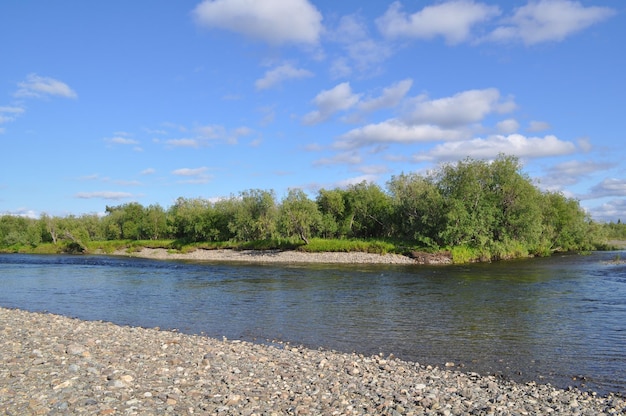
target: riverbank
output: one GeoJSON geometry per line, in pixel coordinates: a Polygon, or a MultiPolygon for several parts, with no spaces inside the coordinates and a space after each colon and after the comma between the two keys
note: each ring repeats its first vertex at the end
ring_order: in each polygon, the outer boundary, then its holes
{"type": "Polygon", "coordinates": [[[144,248],[138,251],[118,250],[112,253],[114,255],[166,260],[186,260],[209,261],[242,262],[269,263],[332,263],[355,264],[430,264],[435,265],[452,263],[451,255],[444,253],[429,253],[415,252],[412,257],[395,254],[379,254],[359,252],[321,252],[311,253],[292,250],[239,250],[221,249],[211,250],[199,249],[186,253],[182,253],[159,248],[144,248]]]}
{"type": "Polygon", "coordinates": [[[616,415],[626,413],[626,399],[611,395],[604,397],[576,390],[567,391],[533,383],[519,384],[488,377],[429,367],[388,357],[359,355],[306,349],[287,345],[269,346],[236,341],[220,340],[168,331],[119,326],[102,322],[87,322],[60,316],[0,308],[0,409],[6,414],[95,414],[104,415],[127,414],[247,414],[301,414],[408,415],[431,414],[445,415],[468,414],[523,415],[546,414],[573,415],[616,415]]]}

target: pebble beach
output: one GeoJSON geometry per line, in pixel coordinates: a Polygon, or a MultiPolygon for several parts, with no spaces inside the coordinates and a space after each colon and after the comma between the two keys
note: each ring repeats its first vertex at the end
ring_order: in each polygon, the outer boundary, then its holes
{"type": "Polygon", "coordinates": [[[453,369],[424,366],[392,357],[370,356],[309,349],[290,345],[255,344],[147,328],[125,327],[99,321],[91,322],[50,314],[0,308],[0,415],[59,415],[74,414],[97,415],[472,415],[626,415],[626,400],[616,395],[601,397],[593,393],[559,389],[535,383],[520,384],[488,376],[459,372],[453,369]]]}
{"type": "Polygon", "coordinates": [[[138,251],[117,250],[112,255],[146,258],[164,260],[184,260],[257,263],[315,263],[338,264],[424,264],[441,265],[453,263],[450,256],[445,254],[416,253],[411,257],[395,254],[380,254],[360,252],[326,252],[310,253],[292,250],[239,250],[223,249],[209,250],[199,249],[185,253],[158,248],[143,248],[138,251]]]}

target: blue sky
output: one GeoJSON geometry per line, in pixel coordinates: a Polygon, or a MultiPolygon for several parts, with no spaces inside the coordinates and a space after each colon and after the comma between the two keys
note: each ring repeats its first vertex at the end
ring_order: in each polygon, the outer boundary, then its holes
{"type": "Polygon", "coordinates": [[[0,213],[35,216],[102,213],[106,207],[134,201],[170,207],[178,197],[216,199],[251,189],[274,190],[279,201],[290,188],[301,188],[313,195],[321,188],[335,188],[366,180],[383,185],[394,175],[410,172],[425,173],[443,163],[469,158],[494,159],[500,152],[520,157],[525,171],[542,189],[560,191],[579,200],[596,220],[626,220],[626,150],[624,138],[626,111],[626,3],[620,0],[575,1],[565,0],[338,1],[288,0],[145,0],[96,2],[4,1],[0,6],[0,213]]]}

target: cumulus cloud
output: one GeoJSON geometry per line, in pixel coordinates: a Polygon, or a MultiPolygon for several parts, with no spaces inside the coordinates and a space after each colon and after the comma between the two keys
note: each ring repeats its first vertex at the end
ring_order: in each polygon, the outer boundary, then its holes
{"type": "Polygon", "coordinates": [[[511,99],[502,100],[499,91],[494,88],[479,90],[470,90],[458,93],[453,96],[431,100],[425,95],[417,97],[413,100],[412,109],[405,119],[412,124],[421,123],[428,123],[446,127],[452,127],[479,122],[487,115],[491,113],[507,113],[513,111],[516,107],[515,102],[511,99]]]}
{"type": "Polygon", "coordinates": [[[25,81],[18,83],[19,88],[13,96],[21,98],[41,98],[51,96],[58,96],[68,98],[77,98],[77,93],[73,90],[65,83],[50,77],[43,77],[36,74],[29,74],[25,81]]]}
{"type": "Polygon", "coordinates": [[[202,167],[198,168],[183,168],[172,171],[173,176],[174,175],[181,176],[194,176],[202,174],[203,174],[209,169],[206,167],[202,167]]]}
{"type": "Polygon", "coordinates": [[[107,191],[97,191],[93,192],[80,192],[75,195],[76,198],[83,199],[99,199],[114,200],[118,200],[132,198],[133,194],[125,192],[107,191]]]}
{"type": "Polygon", "coordinates": [[[626,218],[626,199],[614,199],[595,208],[589,210],[591,215],[595,220],[609,222],[617,222],[619,219],[623,223],[626,218]]]}
{"type": "Polygon", "coordinates": [[[345,82],[340,84],[329,90],[325,90],[321,92],[314,98],[313,102],[319,109],[309,113],[304,116],[303,121],[306,124],[316,124],[325,121],[337,112],[349,109],[359,102],[361,95],[353,93],[349,83],[345,82]]]}
{"type": "Polygon", "coordinates": [[[406,95],[414,82],[410,79],[405,79],[383,89],[381,95],[377,97],[364,100],[358,106],[361,111],[371,112],[386,108],[392,108],[398,105],[406,95]]]}
{"type": "Polygon", "coordinates": [[[340,149],[352,149],[360,147],[378,144],[393,143],[401,143],[408,144],[422,142],[426,142],[448,140],[459,140],[464,137],[464,133],[457,129],[444,129],[438,126],[429,124],[413,125],[409,125],[395,119],[391,119],[375,124],[371,124],[358,128],[352,130],[339,137],[337,141],[334,143],[334,147],[340,149]]]}
{"type": "Polygon", "coordinates": [[[322,15],[308,0],[204,0],[193,10],[193,16],[198,24],[209,28],[219,28],[242,34],[253,39],[259,39],[271,44],[277,45],[290,43],[301,44],[317,44],[322,30],[322,15]]]}
{"type": "Polygon", "coordinates": [[[548,130],[551,128],[550,124],[546,122],[540,121],[530,121],[530,122],[527,129],[529,132],[536,132],[548,130]]]}
{"type": "Polygon", "coordinates": [[[485,139],[479,138],[456,142],[449,142],[441,144],[429,151],[414,156],[414,161],[418,162],[427,161],[444,161],[461,159],[467,157],[482,159],[494,158],[501,153],[530,158],[554,156],[570,154],[577,150],[575,145],[571,142],[563,141],[552,135],[542,137],[528,137],[518,134],[512,134],[507,136],[495,135],[485,139]]]}
{"type": "Polygon", "coordinates": [[[337,181],[332,188],[344,188],[349,186],[358,184],[364,182],[373,182],[378,179],[378,175],[365,174],[360,176],[345,179],[337,181]]]}
{"type": "Polygon", "coordinates": [[[135,145],[140,143],[136,140],[124,137],[119,136],[115,136],[115,137],[104,139],[108,142],[113,144],[128,145],[135,145]]]}
{"type": "Polygon", "coordinates": [[[151,175],[156,173],[156,170],[153,168],[146,168],[139,173],[142,175],[151,175]]]}
{"type": "Polygon", "coordinates": [[[173,175],[183,177],[186,179],[181,180],[180,183],[193,184],[204,184],[210,182],[213,178],[213,176],[207,173],[208,169],[207,167],[201,167],[197,168],[183,168],[177,169],[171,172],[173,175]]]}
{"type": "MultiPolygon", "coordinates": [[[[233,129],[228,129],[221,125],[213,124],[207,124],[194,127],[192,137],[184,137],[168,139],[162,141],[168,148],[194,148],[209,147],[219,143],[237,144],[239,138],[252,134],[255,131],[245,126],[241,126],[233,129]]],[[[181,131],[187,131],[192,129],[183,128],[181,131]]]]}
{"type": "Polygon", "coordinates": [[[540,178],[540,186],[545,189],[554,190],[562,189],[563,187],[573,185],[579,182],[583,178],[589,175],[612,168],[616,164],[605,162],[599,162],[588,160],[583,161],[576,160],[569,161],[557,164],[548,169],[546,175],[540,178]]]}
{"type": "Polygon", "coordinates": [[[312,164],[315,166],[332,165],[339,164],[348,164],[352,165],[362,163],[362,158],[358,153],[354,152],[350,152],[348,153],[340,153],[330,158],[324,158],[317,160],[312,164]]]}
{"type": "Polygon", "coordinates": [[[556,41],[561,41],[567,37],[588,27],[604,20],[614,15],[615,11],[611,8],[595,6],[585,7],[579,2],[567,0],[540,0],[530,2],[524,6],[517,8],[511,17],[505,20],[505,24],[497,28],[488,36],[489,40],[505,42],[512,41],[520,41],[527,45],[532,45],[543,42],[556,41]]]}
{"type": "Polygon", "coordinates": [[[368,165],[366,166],[361,166],[356,169],[358,171],[368,175],[377,175],[384,174],[389,172],[389,168],[387,166],[383,165],[368,165]]]}
{"type": "Polygon", "coordinates": [[[429,39],[439,36],[443,37],[448,44],[457,44],[469,40],[471,36],[473,27],[480,23],[487,21],[500,14],[500,9],[496,6],[492,6],[470,0],[456,0],[425,7],[421,10],[410,15],[403,11],[401,3],[397,1],[391,4],[385,14],[376,20],[377,25],[380,31],[385,37],[392,38],[406,37],[411,38],[429,39]]]}
{"type": "Polygon", "coordinates": [[[606,170],[616,165],[613,163],[598,162],[589,160],[585,161],[576,160],[572,160],[555,165],[550,169],[550,173],[559,176],[578,177],[605,170],[606,170]]]}
{"type": "Polygon", "coordinates": [[[180,138],[178,139],[170,139],[165,142],[168,146],[173,147],[184,147],[197,148],[201,146],[201,142],[197,139],[191,138],[180,138]]]}
{"type": "Polygon", "coordinates": [[[499,133],[506,134],[510,134],[515,132],[518,131],[518,130],[520,126],[516,119],[507,119],[502,121],[501,121],[496,124],[496,127],[499,133]]]}
{"type": "Polygon", "coordinates": [[[289,79],[298,79],[311,77],[315,74],[307,70],[297,68],[290,64],[283,64],[266,72],[264,76],[255,82],[255,87],[259,90],[263,90],[268,89],[289,79]]]}
{"type": "MultiPolygon", "coordinates": [[[[375,110],[386,107],[394,107],[401,103],[403,114],[398,117],[352,129],[337,138],[333,146],[338,149],[353,149],[358,147],[396,143],[412,144],[420,142],[453,141],[468,140],[475,131],[485,131],[481,123],[487,116],[511,112],[517,107],[512,98],[502,98],[499,91],[494,88],[464,91],[449,97],[431,99],[425,95],[407,99],[403,97],[411,86],[411,80],[404,80],[384,90],[380,97],[361,101],[358,106],[360,109],[375,110]]],[[[510,134],[518,131],[519,125],[515,119],[506,119],[495,124],[499,133],[510,134]]]]}
{"type": "Polygon", "coordinates": [[[348,76],[352,74],[354,69],[369,75],[373,72],[377,72],[377,65],[381,63],[391,56],[392,51],[390,47],[387,43],[374,40],[370,35],[367,27],[367,23],[358,15],[348,15],[341,18],[336,29],[330,32],[329,39],[341,45],[345,55],[337,57],[333,60],[331,68],[331,74],[336,77],[348,76]]]}
{"type": "Polygon", "coordinates": [[[600,183],[592,187],[589,194],[581,197],[581,199],[593,199],[607,197],[626,197],[626,179],[608,178],[600,183]]]}
{"type": "Polygon", "coordinates": [[[15,120],[15,118],[25,112],[24,108],[17,106],[0,106],[0,124],[10,122],[15,120]]]}

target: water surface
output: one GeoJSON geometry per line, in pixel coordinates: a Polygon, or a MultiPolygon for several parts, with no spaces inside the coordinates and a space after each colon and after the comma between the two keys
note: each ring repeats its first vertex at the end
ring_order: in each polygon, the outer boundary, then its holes
{"type": "Polygon", "coordinates": [[[626,393],[626,265],[605,262],[623,253],[605,252],[587,256],[569,255],[549,258],[460,266],[323,265],[263,265],[154,260],[100,256],[78,256],[0,255],[0,306],[56,313],[88,320],[103,320],[125,325],[177,329],[182,332],[263,342],[281,341],[308,346],[369,354],[383,353],[426,364],[453,362],[468,371],[500,375],[520,381],[548,382],[560,387],[575,386],[596,391],[626,393]]]}

